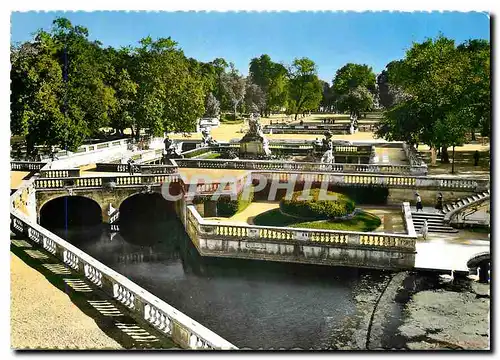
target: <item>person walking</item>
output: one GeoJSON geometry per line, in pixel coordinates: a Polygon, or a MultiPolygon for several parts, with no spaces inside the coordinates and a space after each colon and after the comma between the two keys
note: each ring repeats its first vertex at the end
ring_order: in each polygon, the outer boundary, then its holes
{"type": "Polygon", "coordinates": [[[415,195],[416,195],[416,211],[418,212],[420,209],[423,213],[423,210],[422,201],[420,196],[417,192],[415,195]]]}
{"type": "Polygon", "coordinates": [[[128,167],[129,175],[134,175],[134,160],[130,158],[127,162],[128,167]]]}
{"type": "Polygon", "coordinates": [[[443,210],[443,196],[441,192],[438,194],[436,205],[435,207],[438,211],[442,212],[443,210]]]}
{"type": "Polygon", "coordinates": [[[474,166],[478,166],[480,155],[478,150],[476,150],[474,154],[474,166]]]}

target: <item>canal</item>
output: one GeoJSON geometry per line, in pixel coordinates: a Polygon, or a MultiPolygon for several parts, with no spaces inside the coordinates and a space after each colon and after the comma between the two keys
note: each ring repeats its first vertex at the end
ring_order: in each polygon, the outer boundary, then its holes
{"type": "Polygon", "coordinates": [[[177,219],[149,228],[148,232],[138,229],[111,236],[103,227],[83,230],[53,230],[82,250],[130,279],[239,347],[262,348],[292,348],[315,349],[336,347],[340,344],[348,344],[355,329],[357,298],[380,293],[380,284],[386,282],[389,275],[378,272],[307,265],[228,259],[201,259],[177,219]]]}
{"type": "Polygon", "coordinates": [[[41,224],[114,270],[122,274],[240,348],[266,349],[293,348],[311,349],[364,348],[370,314],[380,293],[391,277],[390,273],[358,269],[220,258],[201,258],[187,236],[182,224],[161,198],[137,197],[120,208],[120,233],[110,234],[105,225],[97,224],[100,220],[99,215],[91,216],[92,208],[69,202],[61,198],[60,204],[54,203],[42,211],[41,224]]]}

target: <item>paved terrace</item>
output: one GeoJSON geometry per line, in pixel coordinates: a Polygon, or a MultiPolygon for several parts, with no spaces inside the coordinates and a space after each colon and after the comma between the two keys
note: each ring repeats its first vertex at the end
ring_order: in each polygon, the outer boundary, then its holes
{"type": "Polygon", "coordinates": [[[171,348],[176,345],[164,338],[156,336],[154,330],[145,327],[127,315],[121,304],[105,295],[83,277],[74,272],[44,250],[36,249],[28,242],[22,239],[11,239],[11,254],[10,258],[11,272],[11,347],[15,349],[75,349],[82,350],[86,349],[101,350],[171,348]]]}

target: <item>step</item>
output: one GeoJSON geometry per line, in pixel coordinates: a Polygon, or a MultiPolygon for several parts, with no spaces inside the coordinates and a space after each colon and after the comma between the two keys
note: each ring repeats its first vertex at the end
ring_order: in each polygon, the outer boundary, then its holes
{"type": "Polygon", "coordinates": [[[429,224],[437,224],[439,225],[444,223],[444,221],[443,219],[439,220],[421,219],[413,219],[413,223],[416,224],[423,224],[425,220],[429,224]]]}
{"type": "Polygon", "coordinates": [[[412,217],[417,218],[429,219],[430,218],[440,219],[444,218],[444,215],[441,213],[431,213],[417,212],[413,212],[411,213],[412,217]]]}
{"type": "MultiPolygon", "coordinates": [[[[428,232],[437,233],[458,233],[458,230],[453,228],[437,228],[429,227],[428,230],[428,232]]],[[[415,228],[415,231],[417,234],[421,232],[421,228],[415,228]]]]}

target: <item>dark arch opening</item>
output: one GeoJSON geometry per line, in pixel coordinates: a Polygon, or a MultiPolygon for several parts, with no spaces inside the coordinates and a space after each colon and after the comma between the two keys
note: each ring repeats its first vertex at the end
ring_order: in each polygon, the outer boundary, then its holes
{"type": "Polygon", "coordinates": [[[79,196],[64,196],[49,201],[40,209],[40,225],[50,230],[55,229],[84,229],[89,227],[93,227],[102,223],[102,212],[99,204],[91,199],[79,196]]]}
{"type": "Polygon", "coordinates": [[[130,197],[123,201],[119,209],[120,213],[119,222],[121,235],[126,241],[134,244],[149,245],[159,242],[173,244],[177,244],[180,239],[185,236],[184,228],[181,222],[177,217],[175,210],[175,202],[166,200],[160,193],[153,193],[151,194],[137,194],[130,197]]]}

